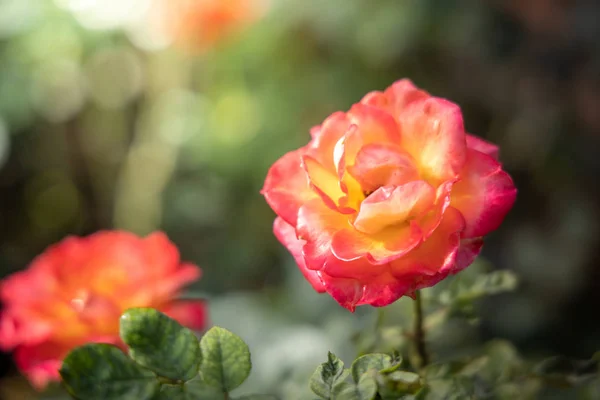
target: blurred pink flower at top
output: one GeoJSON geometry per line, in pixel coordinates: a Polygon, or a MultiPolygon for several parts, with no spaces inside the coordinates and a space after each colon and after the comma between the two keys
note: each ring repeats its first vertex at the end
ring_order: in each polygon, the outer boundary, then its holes
{"type": "Polygon", "coordinates": [[[118,231],[102,231],[87,237],[70,237],[49,248],[32,262],[28,269],[14,274],[0,283],[0,298],[4,304],[4,309],[0,315],[0,350],[13,351],[17,366],[37,389],[43,389],[49,381],[60,380],[58,372],[64,357],[74,347],[91,342],[104,342],[122,346],[119,337],[119,316],[129,307],[152,307],[160,310],[191,329],[200,330],[204,328],[207,318],[205,306],[201,301],[174,300],[183,286],[200,278],[202,272],[196,265],[181,263],[178,250],[163,233],[154,233],[144,238],[140,238],[130,233],[118,231]]]}
{"type": "Polygon", "coordinates": [[[159,3],[160,15],[154,15],[154,22],[172,38],[176,45],[192,51],[203,51],[215,45],[222,40],[246,27],[261,17],[266,12],[266,0],[168,0],[164,3],[159,3]]]}

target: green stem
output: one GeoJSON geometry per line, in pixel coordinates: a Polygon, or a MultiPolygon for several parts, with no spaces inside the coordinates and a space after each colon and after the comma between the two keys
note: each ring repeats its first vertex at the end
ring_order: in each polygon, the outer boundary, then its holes
{"type": "Polygon", "coordinates": [[[421,294],[418,289],[415,293],[415,298],[413,303],[414,309],[414,341],[417,353],[419,357],[419,363],[421,368],[425,366],[429,363],[429,359],[426,347],[425,338],[425,334],[423,326],[423,315],[421,294]]]}
{"type": "Polygon", "coordinates": [[[377,310],[377,317],[375,325],[375,329],[376,333],[380,333],[379,332],[383,326],[384,322],[385,312],[385,308],[383,307],[378,307],[377,310]]]}

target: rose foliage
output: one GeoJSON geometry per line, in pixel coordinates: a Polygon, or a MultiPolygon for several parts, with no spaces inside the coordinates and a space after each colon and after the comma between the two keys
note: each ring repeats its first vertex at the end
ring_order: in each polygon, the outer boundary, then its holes
{"type": "MultiPolygon", "coordinates": [[[[211,328],[199,342],[194,333],[157,310],[145,308],[136,308],[125,311],[120,320],[120,336],[129,348],[129,357],[120,348],[106,344],[89,344],[73,350],[65,359],[60,371],[64,383],[69,392],[76,398],[90,400],[205,400],[231,399],[229,392],[235,389],[245,381],[251,371],[251,363],[249,349],[242,339],[227,330],[217,327],[211,328]]],[[[240,397],[239,400],[273,400],[273,396],[261,395],[240,397]]]]}
{"type": "Polygon", "coordinates": [[[497,228],[515,201],[516,191],[511,178],[500,166],[497,146],[465,132],[460,108],[452,102],[435,97],[417,88],[408,80],[400,80],[383,92],[371,92],[346,112],[336,112],[310,131],[312,138],[307,145],[284,155],[269,170],[262,192],[269,204],[278,215],[274,223],[274,233],[293,255],[301,271],[316,291],[328,293],[344,307],[352,311],[359,305],[385,306],[405,295],[412,296],[417,289],[431,286],[470,265],[482,248],[484,236],[497,228]]]}
{"type": "MultiPolygon", "coordinates": [[[[144,400],[275,400],[288,398],[274,395],[260,394],[232,397],[232,393],[245,381],[251,370],[250,350],[240,337],[220,327],[213,327],[198,341],[193,333],[162,313],[152,309],[129,309],[121,317],[121,338],[129,347],[128,356],[119,348],[106,344],[89,344],[74,349],[66,358],[60,371],[64,384],[72,396],[79,399],[144,400]]],[[[320,400],[369,400],[516,399],[532,400],[543,398],[544,392],[571,398],[594,399],[600,388],[599,356],[586,360],[572,360],[555,356],[537,363],[527,362],[509,342],[496,340],[488,343],[471,356],[436,362],[423,368],[415,368],[408,357],[399,352],[373,352],[361,355],[346,369],[343,361],[330,352],[326,361],[317,367],[306,386],[320,400]]]]}

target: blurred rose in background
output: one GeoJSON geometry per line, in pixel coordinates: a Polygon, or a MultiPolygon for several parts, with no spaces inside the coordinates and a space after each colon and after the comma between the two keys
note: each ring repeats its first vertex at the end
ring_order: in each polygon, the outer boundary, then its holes
{"type": "Polygon", "coordinates": [[[179,301],[175,299],[184,286],[200,278],[201,270],[194,265],[180,262],[178,249],[161,233],[154,233],[144,238],[120,231],[102,231],[84,238],[70,237],[51,247],[35,259],[25,271],[16,273],[0,282],[0,298],[4,304],[4,309],[0,315],[0,349],[13,350],[17,367],[37,389],[42,389],[51,381],[60,379],[58,373],[62,360],[72,348],[90,342],[99,342],[121,345],[119,335],[119,318],[124,311],[132,307],[151,307],[162,311],[190,328],[200,331],[207,323],[205,305],[200,301],[179,301]]]}

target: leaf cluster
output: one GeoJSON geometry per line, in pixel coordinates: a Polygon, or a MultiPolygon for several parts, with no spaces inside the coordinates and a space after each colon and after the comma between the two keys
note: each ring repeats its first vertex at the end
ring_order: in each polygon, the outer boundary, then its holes
{"type": "Polygon", "coordinates": [[[420,376],[414,372],[401,370],[402,358],[397,354],[390,355],[380,353],[366,354],[356,359],[349,369],[344,368],[344,363],[333,354],[329,352],[327,361],[319,366],[313,374],[310,381],[310,389],[323,400],[369,400],[376,399],[387,400],[412,398],[423,389],[423,382],[420,376]]]}
{"type": "Polygon", "coordinates": [[[589,397],[576,397],[591,399],[600,387],[600,356],[596,355],[590,360],[572,360],[561,357],[554,357],[535,364],[528,363],[522,359],[513,345],[506,341],[496,340],[486,344],[480,355],[459,360],[434,363],[418,371],[403,367],[402,358],[397,354],[392,355],[377,353],[363,355],[355,360],[349,369],[344,369],[344,363],[330,352],[328,360],[319,366],[313,374],[310,383],[311,390],[320,398],[326,400],[459,400],[470,399],[493,400],[511,400],[515,399],[530,400],[539,399],[544,392],[550,390],[556,393],[561,390],[566,397],[590,393],[589,397]]]}
{"type": "MultiPolygon", "coordinates": [[[[238,336],[220,327],[213,327],[199,340],[193,332],[172,319],[156,310],[148,308],[134,308],[126,311],[120,318],[120,337],[128,347],[128,355],[115,345],[96,343],[87,344],[71,351],[64,360],[60,372],[63,383],[74,399],[87,400],[212,400],[231,399],[229,394],[246,380],[251,370],[251,359],[248,347],[238,336]]],[[[238,400],[271,400],[275,398],[265,395],[239,397],[238,400]]]]}

